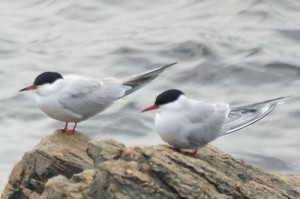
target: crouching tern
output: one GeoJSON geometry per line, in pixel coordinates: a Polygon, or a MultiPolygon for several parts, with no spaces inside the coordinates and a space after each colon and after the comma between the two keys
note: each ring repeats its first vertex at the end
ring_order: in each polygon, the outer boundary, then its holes
{"type": "Polygon", "coordinates": [[[154,110],[158,110],[155,117],[155,127],[157,132],[164,141],[172,146],[177,150],[184,149],[192,149],[195,151],[191,154],[196,154],[198,149],[205,146],[210,142],[223,135],[228,134],[246,127],[258,121],[270,113],[277,105],[282,100],[287,97],[282,97],[239,107],[233,107],[225,103],[208,103],[187,98],[181,90],[172,89],[164,92],[157,96],[154,105],[150,106],[142,111],[143,112],[154,110]]]}

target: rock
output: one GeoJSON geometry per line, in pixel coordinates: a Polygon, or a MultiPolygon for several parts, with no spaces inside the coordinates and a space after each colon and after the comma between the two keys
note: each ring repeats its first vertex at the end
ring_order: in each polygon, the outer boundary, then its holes
{"type": "Polygon", "coordinates": [[[25,154],[20,162],[16,164],[9,178],[9,181],[5,188],[1,198],[17,199],[20,198],[29,198],[29,195],[40,195],[43,193],[46,182],[51,178],[58,175],[63,175],[68,178],[87,169],[93,168],[93,162],[86,152],[88,145],[88,143],[91,139],[83,134],[75,133],[74,136],[69,136],[60,132],[55,132],[53,135],[46,137],[32,150],[26,153],[25,154]]]}
{"type": "Polygon", "coordinates": [[[136,198],[140,199],[147,198],[208,198],[219,199],[240,198],[244,199],[283,198],[300,198],[300,177],[278,175],[265,172],[257,167],[223,153],[214,147],[208,146],[200,150],[195,157],[177,152],[166,145],[150,146],[127,147],[112,140],[94,141],[78,132],[70,136],[56,132],[51,136],[47,137],[31,151],[25,154],[23,158],[15,167],[12,172],[1,198],[16,198],[47,199],[70,198],[75,199],[116,198],[129,199],[136,198]]]}

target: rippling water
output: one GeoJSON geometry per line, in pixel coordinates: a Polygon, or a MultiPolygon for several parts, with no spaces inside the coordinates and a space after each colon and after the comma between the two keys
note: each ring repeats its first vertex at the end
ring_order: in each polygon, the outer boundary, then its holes
{"type": "Polygon", "coordinates": [[[1,0],[0,5],[0,78],[1,87],[0,104],[1,111],[0,120],[1,133],[0,142],[0,190],[2,189],[14,164],[22,157],[23,153],[34,147],[44,136],[49,135],[57,128],[61,128],[64,124],[46,117],[36,106],[33,93],[17,93],[18,90],[31,84],[38,73],[50,70],[66,74],[72,73],[101,78],[109,76],[124,77],[152,69],[160,63],[180,62],[167,71],[159,78],[141,90],[121,100],[104,112],[89,120],[79,124],[78,130],[84,132],[95,139],[112,138],[131,145],[144,144],[157,144],[162,142],[153,129],[153,114],[141,114],[140,110],[151,104],[159,93],[169,88],[178,88],[184,91],[188,96],[206,101],[222,101],[238,105],[291,94],[295,96],[284,104],[277,107],[275,111],[261,121],[236,133],[220,138],[212,143],[222,150],[260,166],[270,171],[293,174],[300,174],[300,136],[299,132],[300,104],[298,95],[300,83],[300,48],[299,44],[300,36],[299,24],[300,12],[300,2],[295,0],[278,1],[237,0],[221,1],[217,0],[175,1],[171,0],[159,1],[152,0],[134,1],[107,0],[103,1],[92,0],[88,1],[70,0],[61,1],[51,0],[15,0],[7,1],[1,0]]]}

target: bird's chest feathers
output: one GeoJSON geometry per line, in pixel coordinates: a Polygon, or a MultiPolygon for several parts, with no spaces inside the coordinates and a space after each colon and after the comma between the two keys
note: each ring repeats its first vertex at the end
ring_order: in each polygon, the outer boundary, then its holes
{"type": "Polygon", "coordinates": [[[36,93],[35,98],[36,101],[41,110],[47,114],[50,117],[57,120],[62,121],[77,122],[81,120],[81,116],[74,113],[64,108],[60,102],[58,100],[57,93],[49,93],[46,95],[44,95],[40,93],[36,93]]]}
{"type": "Polygon", "coordinates": [[[179,146],[183,144],[187,144],[185,142],[187,134],[185,134],[189,131],[185,128],[189,126],[187,126],[187,122],[183,115],[179,114],[169,113],[157,113],[155,119],[155,124],[157,132],[159,133],[163,140],[174,146],[179,146]],[[182,143],[180,142],[184,142],[185,143],[182,143]]]}
{"type": "Polygon", "coordinates": [[[41,95],[37,93],[35,97],[37,103],[40,108],[46,113],[51,116],[55,114],[60,109],[62,109],[61,105],[58,103],[58,99],[53,95],[50,94],[46,96],[41,96],[41,95]]]}
{"type": "Polygon", "coordinates": [[[172,132],[179,131],[186,122],[186,120],[184,116],[179,114],[169,112],[167,113],[157,113],[156,116],[155,121],[157,128],[163,130],[163,131],[172,132]]]}
{"type": "Polygon", "coordinates": [[[47,109],[55,108],[58,104],[58,100],[60,95],[61,90],[59,87],[58,89],[56,85],[44,85],[37,90],[35,97],[37,103],[42,110],[47,109]]]}

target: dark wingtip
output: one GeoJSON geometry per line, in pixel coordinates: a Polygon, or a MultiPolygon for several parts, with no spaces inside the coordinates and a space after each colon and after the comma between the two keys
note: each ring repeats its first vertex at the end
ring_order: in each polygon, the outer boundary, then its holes
{"type": "Polygon", "coordinates": [[[161,67],[162,68],[164,69],[169,67],[178,63],[179,62],[172,62],[174,63],[167,64],[161,67]]]}
{"type": "Polygon", "coordinates": [[[136,75],[131,77],[127,80],[123,82],[123,85],[132,87],[132,88],[126,91],[124,96],[125,96],[133,92],[150,82],[154,79],[166,69],[171,66],[177,64],[177,62],[173,62],[173,63],[163,65],[158,68],[148,71],[145,72],[141,74],[136,75]]]}

